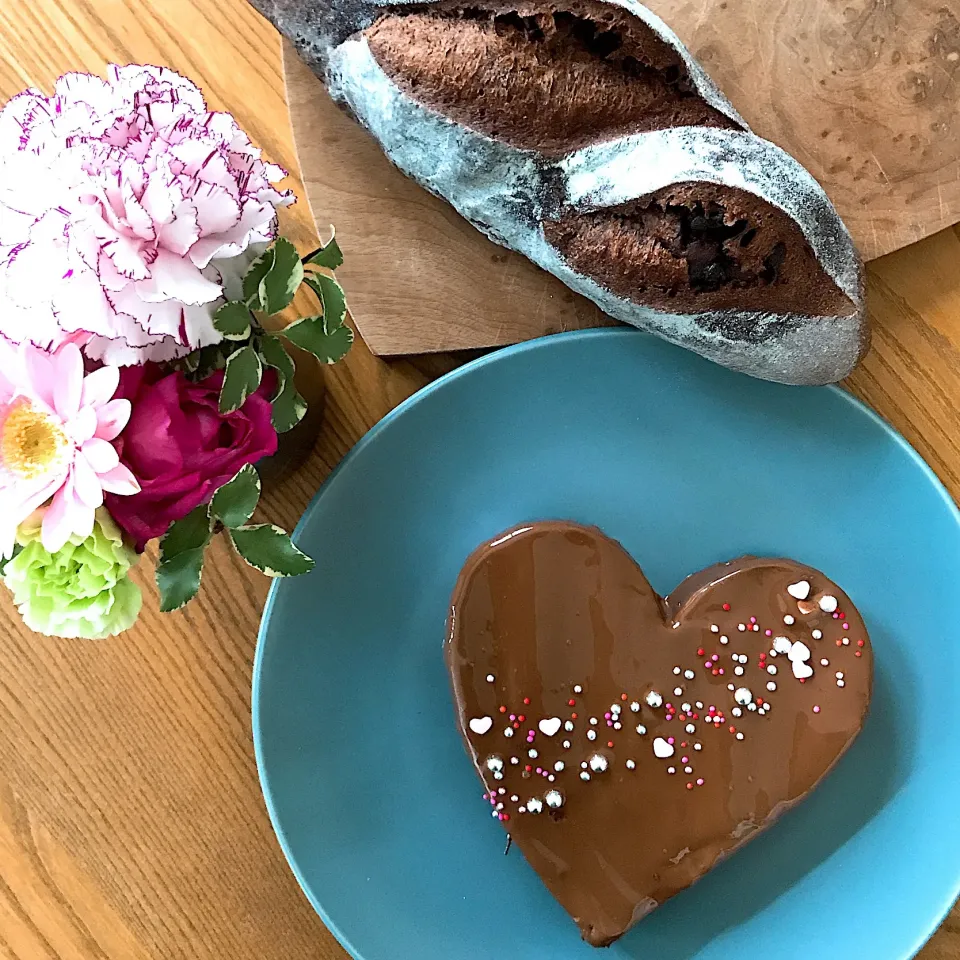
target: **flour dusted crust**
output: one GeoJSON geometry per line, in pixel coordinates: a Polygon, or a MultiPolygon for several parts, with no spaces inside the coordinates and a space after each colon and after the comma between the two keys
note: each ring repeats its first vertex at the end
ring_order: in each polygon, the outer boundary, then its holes
{"type": "Polygon", "coordinates": [[[852,370],[869,345],[860,263],[848,232],[819,185],[796,160],[752,132],[664,23],[639,3],[590,0],[456,3],[444,0],[408,5],[337,0],[254,0],[293,41],[339,102],[369,130],[398,168],[446,201],[492,240],[525,255],[613,316],[746,374],[787,383],[816,384],[837,381],[852,370]]]}

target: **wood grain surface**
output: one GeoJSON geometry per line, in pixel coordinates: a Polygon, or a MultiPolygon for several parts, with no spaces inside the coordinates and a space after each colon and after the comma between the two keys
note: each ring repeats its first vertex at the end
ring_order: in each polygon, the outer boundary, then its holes
{"type": "MultiPolygon", "coordinates": [[[[202,597],[178,615],[158,615],[149,557],[142,570],[147,599],[138,628],[118,639],[96,643],[51,640],[24,630],[4,593],[0,604],[0,959],[13,960],[342,960],[346,956],[313,913],[286,866],[270,827],[257,783],[250,729],[250,684],[256,629],[268,584],[218,545],[206,569],[202,597]]],[[[31,84],[48,89],[56,75],[75,68],[102,72],[106,62],[152,61],[177,68],[200,83],[213,107],[230,109],[271,158],[295,171],[295,159],[284,101],[279,38],[242,0],[0,0],[0,98],[31,84]]],[[[870,266],[869,303],[876,326],[875,348],[849,385],[904,432],[930,462],[956,497],[960,492],[960,238],[949,230],[870,266]]],[[[309,463],[264,499],[262,514],[291,526],[319,484],[361,434],[401,400],[460,359],[442,356],[384,363],[358,343],[346,362],[329,371],[324,433],[309,463]]],[[[960,913],[956,909],[922,954],[923,960],[960,960],[960,913]]],[[[316,238],[304,203],[284,214],[283,229],[305,250],[316,238]]],[[[355,253],[343,237],[348,262],[355,253]]]]}
{"type": "MultiPolygon", "coordinates": [[[[756,132],[793,153],[821,182],[868,260],[902,247],[960,220],[960,0],[647,0],[690,47],[756,132]]],[[[369,346],[378,356],[497,346],[557,331],[609,323],[594,305],[521,257],[488,241],[437,198],[414,185],[392,167],[369,136],[334,106],[313,76],[288,46],[284,55],[289,104],[301,170],[311,200],[316,195],[320,223],[333,219],[356,253],[342,273],[352,292],[352,313],[369,346]]]]}

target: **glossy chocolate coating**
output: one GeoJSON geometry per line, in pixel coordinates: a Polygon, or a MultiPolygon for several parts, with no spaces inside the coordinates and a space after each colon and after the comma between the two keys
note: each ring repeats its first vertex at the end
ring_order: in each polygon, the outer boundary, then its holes
{"type": "Polygon", "coordinates": [[[789,560],[746,557],[693,574],[664,600],[657,596],[632,558],[601,531],[558,521],[524,525],[480,547],[466,562],[453,593],[445,654],[456,702],[458,723],[470,756],[487,789],[490,809],[592,945],[608,945],[660,904],[690,884],[802,799],[826,774],[858,735],[868,708],[872,684],[872,650],[864,624],[849,598],[820,572],[789,560]],[[807,580],[810,595],[800,600],[786,588],[807,580]]]}

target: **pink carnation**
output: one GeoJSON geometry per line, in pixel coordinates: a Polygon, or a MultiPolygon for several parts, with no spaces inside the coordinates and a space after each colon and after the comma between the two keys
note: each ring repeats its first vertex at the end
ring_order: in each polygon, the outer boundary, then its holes
{"type": "Polygon", "coordinates": [[[5,172],[0,188],[0,332],[16,343],[28,340],[46,349],[68,342],[80,343],[89,357],[120,365],[171,359],[220,340],[211,318],[224,299],[239,296],[239,281],[249,264],[277,234],[276,208],[294,202],[290,191],[278,191],[272,184],[285,176],[283,169],[266,163],[230,114],[209,111],[196,85],[164,67],[110,66],[108,80],[85,74],[68,74],[58,80],[52,98],[31,89],[13,98],[0,113],[0,164],[5,172]]]}

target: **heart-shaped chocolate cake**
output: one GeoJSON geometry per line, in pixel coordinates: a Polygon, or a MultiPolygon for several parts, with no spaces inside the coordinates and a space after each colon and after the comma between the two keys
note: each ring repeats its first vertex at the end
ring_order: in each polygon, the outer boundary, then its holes
{"type": "Polygon", "coordinates": [[[609,945],[651,910],[693,882],[802,799],[834,765],[859,733],[870,701],[873,657],[863,621],[847,596],[820,572],[789,560],[746,557],[689,576],[667,599],[660,598],[623,547],[597,530],[559,521],[523,525],[482,546],[468,560],[454,590],[445,652],[456,701],[459,725],[493,813],[592,945],[609,945]]]}

